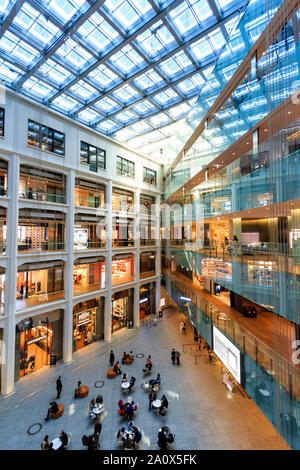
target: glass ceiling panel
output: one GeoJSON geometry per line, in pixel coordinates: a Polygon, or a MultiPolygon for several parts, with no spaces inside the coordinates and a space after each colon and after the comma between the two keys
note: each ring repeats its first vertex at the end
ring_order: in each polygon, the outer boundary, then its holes
{"type": "Polygon", "coordinates": [[[72,74],[52,59],[48,59],[38,70],[39,75],[42,75],[46,80],[49,76],[49,79],[53,81],[57,84],[60,85],[64,84],[67,80],[68,79],[73,79],[74,75],[72,74]]]}
{"type": "Polygon", "coordinates": [[[112,64],[126,74],[138,66],[145,65],[145,61],[129,44],[122,49],[111,57],[109,60],[112,64]]]}
{"type": "Polygon", "coordinates": [[[81,69],[93,56],[80,46],[77,42],[72,39],[68,39],[56,52],[57,55],[62,58],[77,70],[81,69]]]}
{"type": "Polygon", "coordinates": [[[162,21],[159,21],[137,37],[136,40],[149,58],[153,59],[160,54],[160,53],[164,48],[177,45],[177,43],[175,39],[172,35],[168,28],[164,25],[162,21]]]}
{"type": "MultiPolygon", "coordinates": [[[[0,14],[3,20],[12,7],[16,6],[11,22],[0,41],[0,78],[13,89],[20,89],[24,93],[66,115],[93,127],[104,133],[128,142],[133,138],[146,151],[155,152],[155,157],[161,161],[160,149],[167,145],[176,150],[190,134],[198,119],[220,91],[233,72],[233,53],[239,62],[246,51],[245,40],[240,32],[235,32],[225,50],[226,34],[234,29],[240,10],[248,0],[214,0],[219,13],[216,18],[208,0],[184,0],[172,9],[173,0],[106,0],[97,4],[97,9],[93,8],[95,0],[27,0],[23,2],[0,0],[0,14]],[[225,58],[217,73],[212,73],[212,67],[207,67],[207,60],[214,65],[221,51],[225,58]],[[185,101],[200,94],[203,101],[189,112],[191,103],[185,101]],[[172,128],[174,120],[182,123],[182,118],[190,116],[186,128],[182,125],[172,128]],[[64,38],[55,52],[55,39],[64,38]],[[84,18],[78,28],[74,22],[80,17],[84,18]],[[137,30],[147,24],[143,32],[138,34],[137,30]],[[158,20],[155,4],[161,13],[158,20]],[[128,38],[123,46],[124,35],[128,38]],[[45,46],[48,53],[44,58],[45,46]],[[122,76],[127,82],[122,84],[122,76]],[[95,59],[98,53],[99,63],[95,59]],[[40,68],[35,68],[37,62],[40,68]]],[[[260,13],[250,18],[247,32],[251,41],[265,20],[260,13]]],[[[251,119],[262,112],[263,105],[249,114],[251,119]]],[[[169,160],[171,153],[165,149],[163,158],[169,160]]],[[[236,100],[242,96],[243,91],[239,90],[236,100]]]]}
{"type": "Polygon", "coordinates": [[[48,9],[64,23],[70,20],[77,12],[83,11],[88,8],[88,3],[84,0],[46,0],[46,2],[48,9]],[[85,8],[81,7],[85,6],[85,8]]]}
{"type": "Polygon", "coordinates": [[[152,10],[154,15],[154,13],[149,2],[145,0],[139,0],[138,2],[130,0],[106,0],[105,5],[111,13],[114,18],[126,29],[130,29],[132,27],[147,14],[152,10]]]}
{"type": "Polygon", "coordinates": [[[107,67],[105,65],[101,64],[101,65],[87,75],[87,76],[91,81],[95,83],[95,86],[99,86],[100,84],[100,88],[104,90],[105,89],[109,88],[113,83],[119,82],[121,81],[118,76],[107,67]]]}
{"type": "Polygon", "coordinates": [[[39,80],[35,77],[32,77],[24,83],[23,88],[25,91],[30,93],[31,94],[36,94],[43,99],[49,95],[52,90],[53,92],[53,87],[51,87],[47,84],[46,83],[39,80]]]}
{"type": "Polygon", "coordinates": [[[140,90],[145,91],[153,89],[158,87],[159,86],[164,86],[166,83],[161,76],[152,69],[151,69],[144,74],[137,78],[137,79],[132,82],[136,85],[137,85],[140,90]]]}
{"type": "Polygon", "coordinates": [[[13,59],[14,57],[18,62],[27,65],[31,64],[34,59],[38,56],[38,51],[8,31],[3,35],[0,41],[0,49],[9,54],[13,59]]]}
{"type": "Polygon", "coordinates": [[[114,41],[121,40],[121,37],[116,30],[111,27],[110,24],[105,21],[97,11],[78,29],[78,33],[94,48],[99,52],[104,50],[110,43],[114,41]]]}
{"type": "Polygon", "coordinates": [[[12,24],[17,26],[23,29],[44,45],[50,42],[56,34],[58,34],[60,30],[52,22],[48,20],[41,14],[37,10],[33,8],[26,2],[14,19],[12,24]]]}
{"type": "Polygon", "coordinates": [[[0,59],[0,79],[9,84],[14,82],[15,81],[23,75],[23,72],[17,67],[9,63],[2,59],[0,59]]]}

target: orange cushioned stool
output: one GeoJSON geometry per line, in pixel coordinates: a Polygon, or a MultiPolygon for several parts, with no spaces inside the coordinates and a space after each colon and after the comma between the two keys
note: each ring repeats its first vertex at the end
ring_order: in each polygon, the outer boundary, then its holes
{"type": "Polygon", "coordinates": [[[89,387],[85,385],[84,385],[80,387],[80,390],[78,396],[80,398],[84,398],[88,395],[89,391],[89,387]]]}
{"type": "Polygon", "coordinates": [[[131,365],[133,363],[134,359],[129,357],[125,360],[125,364],[127,365],[131,365]]]}
{"type": "Polygon", "coordinates": [[[64,405],[60,403],[58,405],[58,409],[57,413],[51,413],[51,419],[56,419],[62,416],[64,412],[64,405]]]}
{"type": "Polygon", "coordinates": [[[113,368],[109,369],[108,369],[107,373],[107,377],[113,379],[111,378],[115,378],[117,374],[113,368]]]}

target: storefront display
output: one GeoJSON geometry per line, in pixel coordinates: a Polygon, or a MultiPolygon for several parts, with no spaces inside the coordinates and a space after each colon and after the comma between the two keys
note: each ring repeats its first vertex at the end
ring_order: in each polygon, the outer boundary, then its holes
{"type": "Polygon", "coordinates": [[[140,308],[140,319],[142,319],[146,316],[151,314],[155,314],[155,294],[156,286],[154,282],[143,285],[143,286],[140,287],[140,302],[139,300],[140,308]]]}
{"type": "Polygon", "coordinates": [[[15,376],[16,380],[28,374],[36,371],[50,364],[50,358],[53,353],[58,360],[62,355],[62,346],[63,332],[62,328],[63,322],[63,310],[56,310],[45,314],[23,320],[16,325],[16,332],[15,351],[16,355],[15,370],[15,376]]]}
{"type": "Polygon", "coordinates": [[[75,264],[73,270],[73,281],[74,291],[75,295],[79,293],[87,292],[94,289],[101,289],[105,287],[105,260],[96,263],[80,264],[75,264]]]}
{"type": "Polygon", "coordinates": [[[232,280],[232,262],[225,262],[220,260],[216,258],[206,258],[202,260],[202,275],[208,277],[230,281],[232,280]]]}
{"type": "Polygon", "coordinates": [[[272,283],[272,278],[273,272],[276,267],[275,262],[269,261],[248,261],[248,278],[250,282],[261,284],[268,284],[272,283]]]}
{"type": "Polygon", "coordinates": [[[118,259],[114,259],[112,262],[112,281],[115,283],[121,282],[125,282],[126,278],[129,282],[133,279],[134,275],[134,261],[133,257],[129,257],[129,258],[118,259]]]}
{"type": "Polygon", "coordinates": [[[86,309],[84,304],[80,307],[76,306],[78,311],[74,311],[73,319],[74,335],[74,344],[76,344],[76,349],[80,349],[96,340],[96,315],[97,307],[86,309]]]}
{"type": "Polygon", "coordinates": [[[38,297],[40,301],[48,300],[48,294],[62,292],[64,289],[64,271],[62,262],[56,261],[58,262],[42,263],[36,263],[36,269],[33,269],[34,264],[30,265],[22,265],[22,271],[18,272],[17,277],[17,286],[16,299],[18,300],[27,299],[33,297],[38,297]],[[31,269],[26,269],[26,267],[31,269]]]}
{"type": "Polygon", "coordinates": [[[113,294],[112,299],[112,332],[118,331],[120,329],[127,326],[128,318],[129,301],[128,294],[128,290],[124,290],[124,291],[113,294]]]}

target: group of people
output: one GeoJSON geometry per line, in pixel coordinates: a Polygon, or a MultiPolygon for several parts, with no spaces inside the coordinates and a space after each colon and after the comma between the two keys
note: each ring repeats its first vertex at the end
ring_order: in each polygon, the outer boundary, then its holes
{"type": "Polygon", "coordinates": [[[134,414],[137,410],[137,405],[132,401],[124,403],[121,398],[118,402],[119,410],[119,415],[121,416],[125,416],[129,419],[132,419],[134,415],[134,414]]]}
{"type": "Polygon", "coordinates": [[[132,351],[131,350],[129,354],[128,355],[125,351],[123,354],[122,360],[122,364],[125,364],[126,362],[126,360],[131,359],[133,362],[134,358],[134,355],[132,351]]]}
{"type": "Polygon", "coordinates": [[[140,442],[142,438],[142,434],[140,430],[135,425],[133,421],[128,422],[127,430],[124,426],[117,433],[117,441],[122,442],[123,444],[123,448],[126,449],[134,449],[136,444],[140,442]]]}
{"type": "Polygon", "coordinates": [[[122,379],[122,383],[126,383],[127,382],[129,383],[129,387],[127,389],[130,393],[135,384],[136,380],[137,379],[133,376],[132,375],[129,381],[128,376],[126,373],[123,373],[122,379]]]}
{"type": "Polygon", "coordinates": [[[94,421],[96,418],[97,420],[98,415],[102,413],[104,409],[103,401],[103,397],[100,395],[99,395],[95,398],[97,399],[91,399],[89,407],[89,414],[92,421],[94,421]]]}
{"type": "MultiPolygon", "coordinates": [[[[167,408],[168,410],[168,401],[165,395],[163,395],[160,400],[161,401],[161,405],[159,409],[159,415],[160,413],[163,417],[165,415],[166,411],[167,408]]],[[[152,390],[149,394],[148,396],[149,404],[148,410],[151,411],[153,408],[153,402],[157,400],[157,394],[156,392],[152,390]]]]}
{"type": "MultiPolygon", "coordinates": [[[[66,449],[69,439],[67,434],[62,430],[61,431],[58,439],[60,440],[61,444],[60,446],[55,449],[57,450],[62,450],[66,449]]],[[[53,446],[53,442],[50,442],[49,435],[46,435],[43,440],[41,444],[41,449],[49,451],[50,450],[54,450],[53,446]]]]}

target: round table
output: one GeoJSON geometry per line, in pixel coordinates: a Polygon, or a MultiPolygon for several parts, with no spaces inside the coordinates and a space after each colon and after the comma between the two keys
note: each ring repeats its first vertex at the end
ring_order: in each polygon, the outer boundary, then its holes
{"type": "Polygon", "coordinates": [[[55,438],[52,442],[52,448],[53,450],[57,450],[62,446],[62,442],[60,438],[58,437],[59,438],[55,438]]]}
{"type": "Polygon", "coordinates": [[[104,406],[102,405],[98,406],[94,406],[96,407],[92,408],[91,412],[95,414],[96,415],[98,415],[102,413],[104,409],[104,406]]]}
{"type": "Polygon", "coordinates": [[[158,413],[158,412],[160,408],[162,403],[161,400],[157,399],[153,401],[152,404],[152,405],[155,409],[157,413],[158,413]]]}
{"type": "Polygon", "coordinates": [[[131,384],[127,381],[128,382],[123,382],[121,385],[122,390],[125,391],[129,389],[130,385],[131,384]]]}

